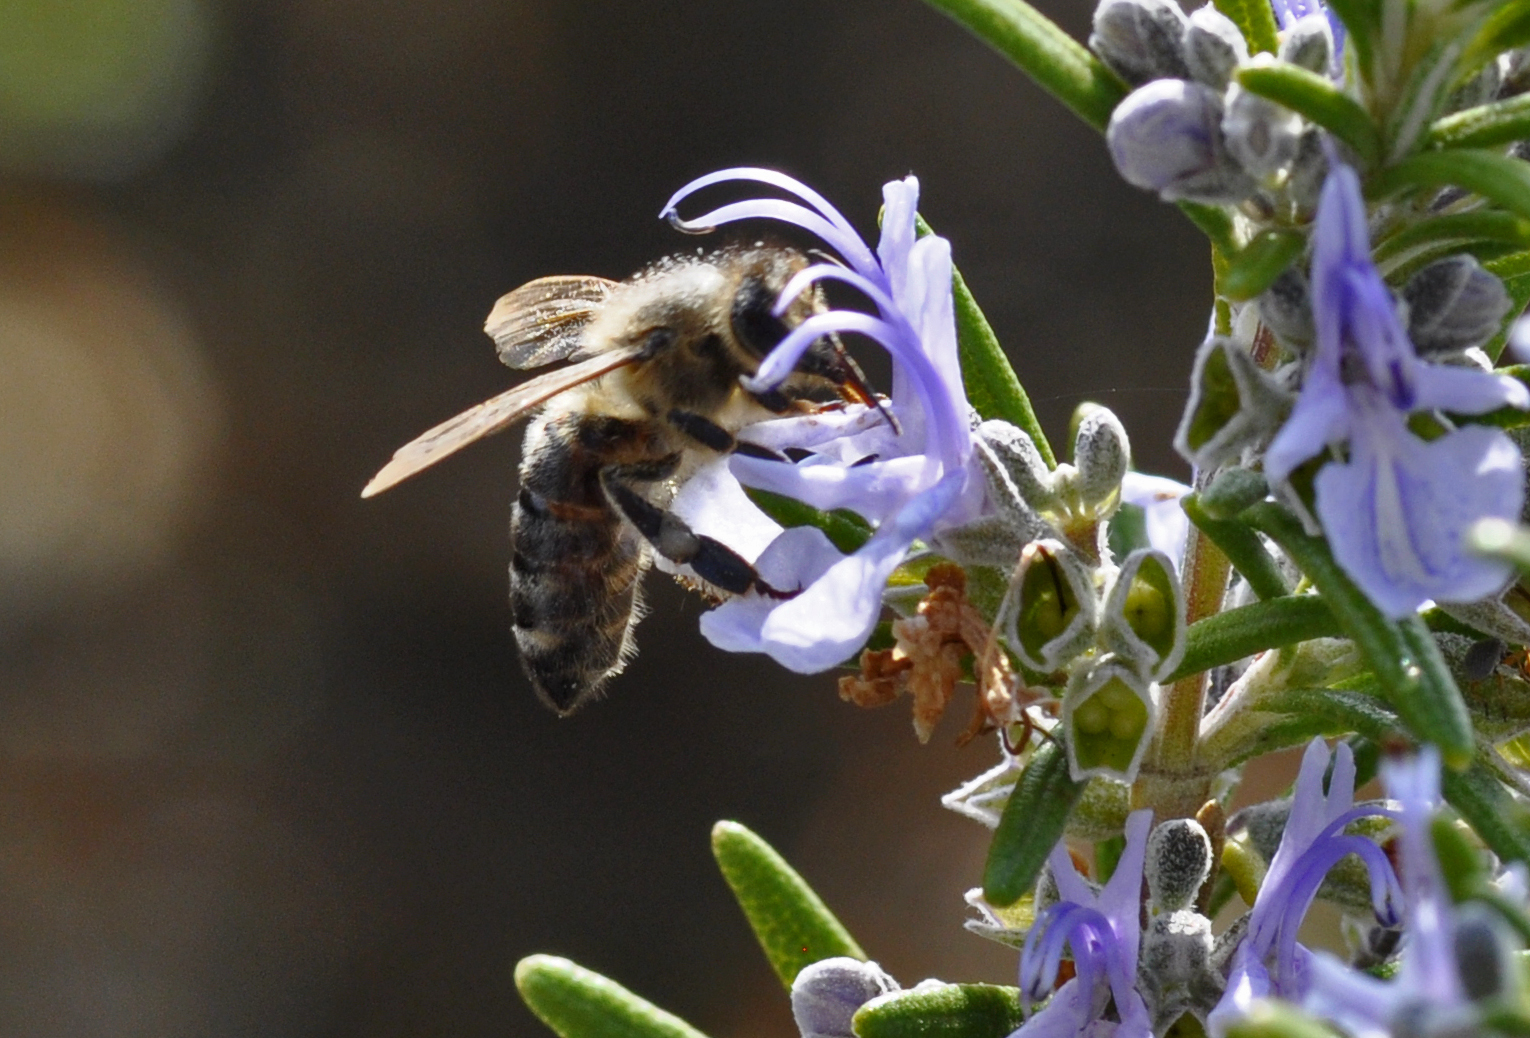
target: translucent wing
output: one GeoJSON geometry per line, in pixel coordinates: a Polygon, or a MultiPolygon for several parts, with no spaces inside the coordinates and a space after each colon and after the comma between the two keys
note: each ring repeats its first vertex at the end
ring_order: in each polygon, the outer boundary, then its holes
{"type": "Polygon", "coordinates": [[[361,496],[367,498],[386,490],[473,442],[504,429],[531,410],[561,393],[635,361],[641,353],[640,345],[602,353],[572,366],[545,374],[515,387],[429,430],[397,451],[392,459],[363,489],[361,496]]]}
{"type": "Polygon", "coordinates": [[[532,368],[566,359],[576,359],[585,326],[593,319],[618,283],[592,276],[552,276],[531,281],[500,298],[486,321],[485,330],[495,341],[500,359],[508,366],[519,369],[532,368]]]}

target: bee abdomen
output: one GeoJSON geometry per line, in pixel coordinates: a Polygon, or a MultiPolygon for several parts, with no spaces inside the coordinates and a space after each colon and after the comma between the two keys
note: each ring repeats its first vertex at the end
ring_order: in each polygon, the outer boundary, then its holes
{"type": "Polygon", "coordinates": [[[639,613],[638,582],[649,561],[641,538],[622,522],[598,487],[598,471],[604,460],[596,453],[584,451],[578,441],[579,421],[539,422],[528,435],[528,454],[521,475],[522,487],[512,512],[513,555],[510,570],[510,595],[515,636],[528,677],[541,700],[561,715],[570,713],[597,695],[604,682],[619,672],[633,651],[631,630],[639,613]]]}

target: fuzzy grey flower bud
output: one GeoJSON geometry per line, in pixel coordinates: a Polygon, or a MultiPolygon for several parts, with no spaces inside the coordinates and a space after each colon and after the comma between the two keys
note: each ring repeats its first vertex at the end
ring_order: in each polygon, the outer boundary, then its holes
{"type": "Polygon", "coordinates": [[[1209,836],[1198,822],[1190,819],[1176,819],[1162,822],[1153,830],[1148,842],[1144,873],[1154,907],[1161,912],[1176,912],[1189,907],[1194,901],[1210,870],[1212,849],[1209,836]]]}
{"type": "Polygon", "coordinates": [[[1056,496],[1051,484],[1051,475],[1045,462],[1031,438],[1015,425],[1006,421],[995,419],[983,422],[977,429],[977,437],[989,446],[1015,486],[1021,497],[1035,509],[1043,510],[1056,505],[1056,496]]]}
{"type": "Polygon", "coordinates": [[[1312,343],[1315,333],[1308,281],[1304,274],[1292,266],[1280,274],[1271,285],[1259,298],[1258,302],[1261,319],[1284,345],[1295,352],[1301,352],[1312,343]]]}
{"type": "Polygon", "coordinates": [[[1086,404],[1080,407],[1081,414],[1074,443],[1074,462],[1078,472],[1078,489],[1081,501],[1085,506],[1102,514],[1113,509],[1119,499],[1121,482],[1130,467],[1130,448],[1125,429],[1113,412],[1103,406],[1086,404]]]}
{"type": "Polygon", "coordinates": [[[1449,113],[1484,104],[1494,99],[1502,86],[1503,78],[1503,70],[1499,62],[1492,60],[1479,73],[1456,90],[1446,101],[1444,111],[1449,113]]]}
{"type": "Polygon", "coordinates": [[[1186,78],[1189,74],[1182,55],[1187,19],[1173,0],[1103,0],[1094,13],[1092,33],[1087,44],[1104,62],[1130,84],[1136,86],[1159,78],[1186,78]]]}
{"type": "Polygon", "coordinates": [[[849,957],[836,957],[815,962],[803,968],[793,982],[791,994],[792,1013],[803,1038],[854,1038],[851,1022],[856,1011],[872,999],[900,988],[875,962],[863,962],[849,957]]]}
{"type": "Polygon", "coordinates": [[[1320,74],[1328,75],[1334,49],[1332,32],[1327,16],[1319,12],[1301,17],[1282,33],[1278,54],[1280,60],[1320,74]]]}
{"type": "Polygon", "coordinates": [[[1268,178],[1290,165],[1297,156],[1303,124],[1299,116],[1282,106],[1234,84],[1227,95],[1225,112],[1221,124],[1228,152],[1254,177],[1268,178]]]}
{"type": "Polygon", "coordinates": [[[1299,220],[1308,220],[1315,214],[1322,187],[1329,170],[1328,160],[1323,146],[1323,132],[1315,127],[1308,127],[1300,137],[1296,155],[1290,166],[1286,182],[1286,194],[1294,211],[1292,215],[1299,220]]]}
{"type": "Polygon", "coordinates": [[[1475,258],[1462,254],[1435,261],[1416,273],[1403,288],[1402,295],[1408,306],[1408,333],[1420,355],[1451,353],[1482,345],[1496,334],[1513,303],[1499,278],[1481,267],[1475,258]]]}
{"type": "Polygon", "coordinates": [[[1499,915],[1477,902],[1467,902],[1458,908],[1453,942],[1457,968],[1466,993],[1472,1000],[1503,999],[1507,1002],[1513,1000],[1519,985],[1517,944],[1499,915]]]}
{"type": "Polygon", "coordinates": [[[1499,98],[1506,98],[1516,96],[1530,89],[1530,47],[1521,47],[1501,55],[1499,60],[1501,84],[1499,90],[1499,98]]]}
{"type": "Polygon", "coordinates": [[[1228,152],[1222,130],[1223,104],[1219,93],[1201,84],[1177,79],[1162,79],[1150,83],[1129,95],[1113,112],[1107,131],[1107,143],[1118,171],[1130,184],[1156,192],[1166,201],[1191,200],[1210,204],[1235,203],[1249,197],[1256,184],[1228,152]]]}
{"type": "Polygon", "coordinates": [[[1235,23],[1211,4],[1207,4],[1190,14],[1184,41],[1184,60],[1192,78],[1217,90],[1225,89],[1234,68],[1249,57],[1245,39],[1235,23]]]}

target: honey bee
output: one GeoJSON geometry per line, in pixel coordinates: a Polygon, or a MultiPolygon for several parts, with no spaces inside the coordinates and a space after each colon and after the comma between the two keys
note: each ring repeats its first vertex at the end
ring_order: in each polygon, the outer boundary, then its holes
{"type": "Polygon", "coordinates": [[[738,440],[734,433],[756,420],[813,409],[806,393],[835,390],[844,399],[875,404],[857,367],[833,337],[815,341],[779,390],[752,393],[742,382],[792,329],[825,306],[820,293],[803,293],[779,317],[772,310],[787,281],[809,263],[803,252],[760,243],[664,259],[621,283],[585,275],[535,279],[499,299],[485,325],[503,363],[521,370],[568,360],[568,366],[533,378],[431,429],[400,449],[361,493],[372,497],[473,442],[538,411],[527,430],[511,524],[510,597],[515,637],[524,669],[539,699],[563,717],[595,698],[634,653],[633,629],[642,612],[638,582],[656,552],[722,592],[788,598],[798,590],[773,588],[739,555],[711,537],[695,533],[666,507],[675,490],[706,458],[733,451],[786,460],[773,452],[738,440]]]}

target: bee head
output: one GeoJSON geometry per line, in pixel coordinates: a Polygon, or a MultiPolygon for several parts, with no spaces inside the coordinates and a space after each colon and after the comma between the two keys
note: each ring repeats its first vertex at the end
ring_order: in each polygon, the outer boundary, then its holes
{"type": "MultiPolygon", "coordinates": [[[[791,330],[812,315],[826,311],[828,307],[821,291],[816,286],[801,294],[780,316],[774,312],[781,293],[792,276],[807,266],[807,258],[794,250],[773,249],[760,251],[760,258],[740,280],[731,307],[731,325],[734,337],[756,363],[761,360],[784,339],[791,330]]],[[[840,388],[864,389],[864,377],[835,336],[830,335],[815,341],[799,360],[796,370],[802,374],[823,379],[840,388]]]]}

